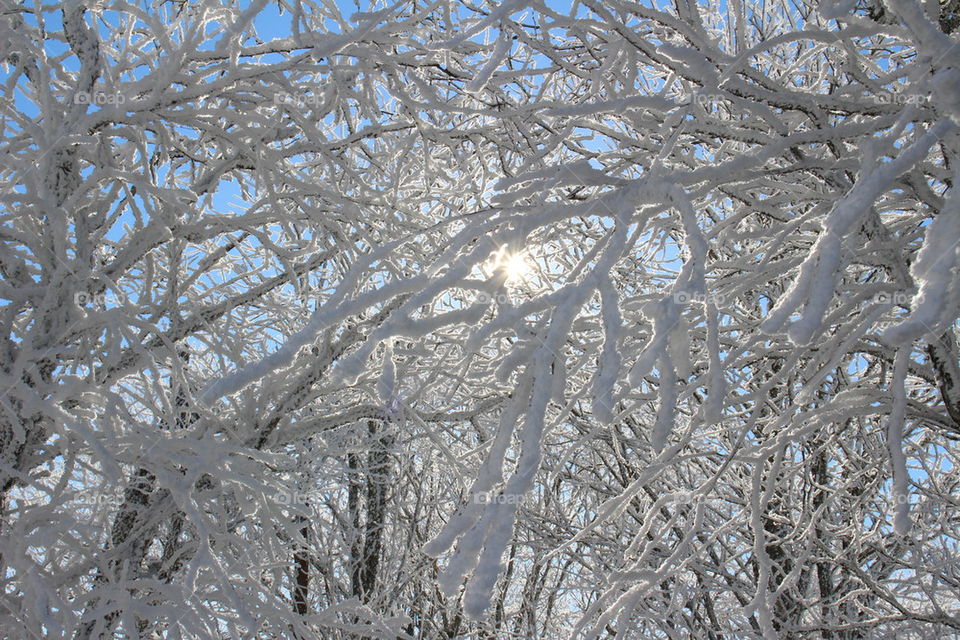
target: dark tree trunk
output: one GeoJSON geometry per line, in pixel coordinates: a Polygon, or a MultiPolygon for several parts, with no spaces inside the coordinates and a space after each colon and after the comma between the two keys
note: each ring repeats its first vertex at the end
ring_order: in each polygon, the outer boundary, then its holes
{"type": "Polygon", "coordinates": [[[382,539],[386,521],[387,491],[391,480],[390,449],[393,439],[389,436],[377,436],[378,422],[371,419],[368,424],[371,445],[361,469],[360,454],[348,454],[348,465],[351,477],[348,492],[348,505],[355,532],[351,547],[352,562],[351,591],[364,602],[369,602],[376,589],[382,552],[382,539]],[[365,517],[361,520],[361,490],[364,494],[365,517]]]}
{"type": "Polygon", "coordinates": [[[294,521],[300,525],[300,532],[304,544],[296,550],[293,557],[294,571],[294,581],[293,596],[294,612],[300,615],[307,615],[309,610],[310,562],[309,550],[310,540],[310,532],[309,519],[299,514],[294,521]]]}

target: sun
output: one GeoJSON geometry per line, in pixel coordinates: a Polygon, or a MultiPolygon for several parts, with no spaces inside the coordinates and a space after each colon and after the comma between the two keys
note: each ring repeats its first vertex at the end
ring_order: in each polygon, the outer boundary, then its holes
{"type": "Polygon", "coordinates": [[[522,252],[510,253],[504,253],[501,258],[500,264],[508,282],[514,283],[522,281],[530,274],[532,268],[527,258],[522,252]]]}

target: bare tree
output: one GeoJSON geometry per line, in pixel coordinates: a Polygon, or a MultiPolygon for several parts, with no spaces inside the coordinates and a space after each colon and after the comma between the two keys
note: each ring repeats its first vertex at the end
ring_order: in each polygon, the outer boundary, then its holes
{"type": "Polygon", "coordinates": [[[501,637],[912,638],[960,636],[956,441],[960,434],[958,123],[960,116],[960,59],[956,2],[573,2],[380,2],[348,16],[332,1],[63,2],[60,6],[0,1],[0,58],[4,63],[0,312],[0,625],[15,637],[75,638],[142,637],[501,637]]]}

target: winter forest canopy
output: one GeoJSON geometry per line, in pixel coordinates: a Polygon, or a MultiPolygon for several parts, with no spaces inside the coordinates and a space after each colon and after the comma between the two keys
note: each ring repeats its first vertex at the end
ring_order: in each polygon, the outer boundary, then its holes
{"type": "Polygon", "coordinates": [[[956,0],[575,0],[401,0],[354,6],[344,0],[75,0],[58,3],[0,0],[0,217],[0,630],[10,639],[654,638],[960,638],[960,350],[957,336],[960,287],[960,2],[956,0]]]}

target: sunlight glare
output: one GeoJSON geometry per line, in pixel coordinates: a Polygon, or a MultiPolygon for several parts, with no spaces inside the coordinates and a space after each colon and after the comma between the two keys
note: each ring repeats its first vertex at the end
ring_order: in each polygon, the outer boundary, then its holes
{"type": "Polygon", "coordinates": [[[501,265],[506,276],[507,281],[515,283],[524,280],[531,271],[531,266],[525,256],[520,252],[515,253],[508,253],[504,254],[501,260],[501,265]]]}

